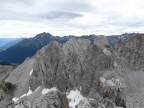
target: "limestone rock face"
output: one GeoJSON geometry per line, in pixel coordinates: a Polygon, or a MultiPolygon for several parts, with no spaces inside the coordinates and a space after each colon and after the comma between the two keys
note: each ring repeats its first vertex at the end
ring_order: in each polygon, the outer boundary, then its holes
{"type": "MultiPolygon", "coordinates": [[[[103,85],[99,86],[100,80],[98,83],[97,80],[104,75],[107,70],[108,75],[105,75],[106,78],[112,77],[115,68],[114,65],[114,60],[115,62],[113,50],[110,45],[107,41],[105,37],[100,37],[94,41],[90,41],[86,39],[72,39],[68,40],[65,44],[61,44],[56,42],[51,42],[48,46],[44,47],[41,51],[39,51],[35,57],[36,62],[34,63],[33,68],[33,73],[31,77],[30,78],[29,82],[30,87],[34,90],[35,89],[39,86],[41,85],[47,88],[57,87],[59,91],[64,93],[73,89],[78,88],[83,96],[91,98],[95,100],[99,100],[97,103],[97,107],[102,101],[106,101],[105,98],[109,98],[109,100],[115,107],[115,102],[118,92],[118,88],[120,93],[122,89],[120,90],[122,83],[109,80],[107,81],[109,82],[103,82],[103,85]],[[118,84],[116,85],[115,83],[119,83],[119,86],[118,84]]],[[[122,97],[121,96],[119,101],[124,101],[126,100],[122,97]]],[[[122,104],[121,104],[117,106],[122,106],[122,104]]],[[[83,106],[83,101],[82,104],[83,106]]]]}
{"type": "Polygon", "coordinates": [[[134,37],[126,41],[123,41],[119,42],[117,50],[117,54],[119,58],[119,64],[121,72],[121,75],[122,73],[124,78],[127,86],[127,95],[126,99],[127,103],[127,108],[137,108],[135,107],[143,108],[144,102],[141,100],[144,100],[144,96],[142,95],[144,92],[143,85],[144,87],[144,79],[143,81],[144,73],[144,34],[136,34],[134,37]]]}
{"type": "Polygon", "coordinates": [[[94,77],[99,71],[113,69],[113,61],[112,57],[107,55],[103,50],[104,47],[109,53],[108,49],[107,49],[103,46],[102,48],[97,45],[89,40],[81,39],[75,40],[77,39],[71,39],[64,44],[60,44],[56,42],[53,42],[44,48],[38,53],[36,57],[36,61],[34,65],[34,71],[30,80],[32,88],[35,83],[37,83],[41,84],[46,87],[50,87],[57,86],[58,89],[63,92],[67,91],[69,89],[82,86],[82,92],[85,96],[86,95],[88,94],[92,85],[94,78],[94,77]],[[39,80],[39,81],[36,80],[40,79],[39,80]]]}
{"type": "Polygon", "coordinates": [[[88,100],[86,99],[83,100],[82,99],[76,107],[77,108],[92,108],[88,100]]]}
{"type": "MultiPolygon", "coordinates": [[[[129,106],[137,101],[137,99],[132,97],[134,97],[144,93],[144,88],[143,90],[144,82],[143,78],[144,76],[143,68],[144,64],[143,61],[143,57],[144,47],[143,49],[144,40],[142,36],[137,35],[132,38],[126,41],[122,41],[114,48],[112,47],[104,36],[97,37],[95,40],[91,41],[87,39],[78,39],[74,38],[70,39],[65,43],[51,42],[40,50],[37,54],[30,59],[28,59],[23,63],[8,76],[4,82],[9,83],[14,86],[14,91],[10,98],[14,100],[9,106],[12,108],[21,108],[25,107],[30,108],[119,108],[130,108],[129,106]]],[[[139,105],[134,106],[141,108],[142,102],[138,101],[139,105]]],[[[143,96],[141,95],[139,99],[143,99],[143,96]]],[[[3,95],[1,95],[1,99],[3,95]]]]}
{"type": "Polygon", "coordinates": [[[63,95],[58,92],[50,92],[46,94],[41,96],[42,97],[37,98],[35,102],[31,103],[27,97],[24,98],[16,102],[11,106],[8,108],[12,108],[10,107],[15,108],[69,108],[68,103],[68,101],[65,95],[63,95]]]}
{"type": "Polygon", "coordinates": [[[34,103],[33,108],[69,108],[68,104],[68,100],[66,99],[66,95],[65,97],[60,94],[57,92],[51,92],[47,94],[46,95],[41,97],[34,103]]]}
{"type": "Polygon", "coordinates": [[[14,70],[14,66],[8,65],[0,65],[0,82],[4,80],[5,80],[5,79],[9,74],[10,72],[14,70]]]}
{"type": "MultiPolygon", "coordinates": [[[[48,45],[44,47],[31,59],[26,60],[26,61],[10,74],[6,81],[11,83],[16,86],[14,94],[14,99],[18,99],[19,101],[15,102],[14,107],[25,106],[35,108],[43,108],[48,107],[53,108],[57,107],[58,108],[65,108],[69,107],[66,101],[67,99],[62,96],[62,97],[56,92],[51,92],[47,94],[43,95],[42,91],[37,92],[37,88],[40,87],[47,88],[51,88],[56,87],[59,92],[63,94],[69,93],[72,89],[73,90],[77,89],[83,97],[93,100],[86,102],[82,101],[78,99],[80,103],[77,107],[83,107],[85,106],[90,107],[90,106],[95,108],[97,106],[104,106],[116,106],[116,102],[115,101],[118,94],[118,89],[120,93],[124,90],[120,89],[123,84],[118,80],[117,82],[115,81],[117,73],[114,65],[115,61],[113,50],[106,38],[104,36],[96,38],[96,40],[92,41],[85,39],[77,39],[73,38],[69,40],[63,44],[56,42],[52,42],[48,45]],[[35,95],[40,95],[40,98],[32,100],[31,98],[35,95]],[[30,91],[33,92],[29,95],[28,95],[30,91]],[[102,81],[100,80],[101,76],[103,79],[102,81]],[[22,101],[24,98],[28,99],[22,101]],[[16,103],[20,101],[20,103],[16,104],[16,103]]],[[[122,100],[125,102],[123,96],[122,98],[120,94],[118,102],[122,100]]],[[[121,104],[117,106],[123,106],[121,104]]]]}
{"type": "Polygon", "coordinates": [[[137,35],[130,39],[131,40],[125,41],[123,43],[123,41],[119,43],[118,49],[118,53],[122,60],[123,63],[123,61],[127,62],[125,63],[127,67],[129,67],[131,69],[136,71],[137,70],[144,68],[144,39],[143,34],[137,34],[137,35]],[[126,60],[123,60],[124,59],[126,60]]]}

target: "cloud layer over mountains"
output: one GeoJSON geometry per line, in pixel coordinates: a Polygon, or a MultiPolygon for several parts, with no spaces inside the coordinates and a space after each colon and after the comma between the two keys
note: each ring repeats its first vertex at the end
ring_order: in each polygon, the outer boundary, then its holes
{"type": "Polygon", "coordinates": [[[2,0],[4,1],[0,1],[0,26],[1,33],[0,31],[0,37],[11,36],[11,37],[22,36],[26,37],[25,36],[29,37],[30,36],[34,36],[34,34],[45,31],[45,32],[49,32],[55,35],[66,35],[73,34],[71,35],[93,34],[103,34],[107,35],[112,34],[117,34],[127,32],[142,32],[142,31],[144,27],[143,21],[144,23],[144,15],[143,11],[144,9],[143,4],[144,0],[122,0],[118,1],[114,0],[20,0],[2,0]]]}

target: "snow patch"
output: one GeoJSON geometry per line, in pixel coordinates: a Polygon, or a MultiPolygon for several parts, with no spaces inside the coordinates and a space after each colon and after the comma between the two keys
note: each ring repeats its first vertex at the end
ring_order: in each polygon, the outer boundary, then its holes
{"type": "Polygon", "coordinates": [[[76,91],[71,90],[69,94],[68,93],[67,98],[70,99],[69,106],[69,107],[74,108],[75,108],[75,107],[81,100],[86,99],[81,95],[80,90],[79,92],[76,88],[76,91]]]}
{"type": "Polygon", "coordinates": [[[44,88],[42,92],[43,95],[48,93],[52,91],[57,91],[56,87],[54,87],[50,89],[46,88],[44,88]]]}
{"type": "Polygon", "coordinates": [[[29,86],[29,91],[28,91],[26,96],[28,96],[33,93],[31,89],[30,88],[29,86]]]}
{"type": "Polygon", "coordinates": [[[20,98],[15,98],[15,96],[12,100],[15,102],[22,98],[26,96],[28,96],[33,93],[30,88],[29,86],[29,90],[25,95],[24,93],[21,97],[20,95],[20,98]]]}
{"type": "Polygon", "coordinates": [[[15,102],[19,100],[19,98],[13,98],[13,99],[11,100],[15,102]]]}
{"type": "Polygon", "coordinates": [[[33,72],[33,69],[32,69],[29,74],[31,76],[33,72]]]}
{"type": "Polygon", "coordinates": [[[18,99],[20,99],[26,96],[26,94],[24,94],[18,99]]]}

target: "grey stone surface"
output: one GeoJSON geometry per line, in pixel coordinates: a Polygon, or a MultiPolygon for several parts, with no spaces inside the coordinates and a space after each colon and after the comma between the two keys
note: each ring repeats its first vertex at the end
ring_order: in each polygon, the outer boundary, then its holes
{"type": "Polygon", "coordinates": [[[68,100],[65,98],[67,97],[60,94],[57,92],[49,92],[49,93],[41,97],[33,104],[33,108],[68,108],[68,100]]]}
{"type": "MultiPolygon", "coordinates": [[[[60,95],[68,93],[72,90],[76,89],[80,91],[81,95],[83,95],[86,99],[80,101],[76,107],[79,108],[114,108],[118,107],[129,108],[135,108],[137,107],[142,108],[144,102],[139,100],[144,100],[144,96],[142,95],[144,92],[144,79],[143,81],[144,74],[143,70],[144,64],[143,60],[144,58],[144,46],[143,48],[144,41],[144,37],[138,34],[131,39],[124,41],[119,42],[116,48],[112,48],[107,39],[103,36],[97,37],[96,40],[92,41],[85,39],[77,39],[73,38],[69,40],[63,44],[56,42],[51,42],[46,46],[41,49],[35,56],[27,60],[11,73],[5,81],[15,86],[14,95],[11,97],[19,97],[28,92],[29,88],[34,92],[32,94],[19,100],[21,102],[24,98],[25,105],[32,105],[29,107],[36,108],[48,108],[46,107],[55,108],[69,108],[68,103],[65,95],[60,95]],[[44,95],[41,93],[44,88],[49,88],[56,87],[58,92],[51,92],[44,95]],[[40,85],[40,89],[38,91],[34,91],[39,87],[40,85]],[[30,72],[33,68],[33,72],[30,76],[30,72]],[[134,105],[136,107],[130,107],[134,105]]],[[[18,102],[16,102],[12,105],[14,105],[18,102]]]]}
{"type": "Polygon", "coordinates": [[[86,99],[83,100],[82,99],[76,107],[77,108],[92,108],[88,100],[86,99]]]}
{"type": "Polygon", "coordinates": [[[69,108],[68,105],[68,101],[65,95],[63,95],[57,92],[50,92],[44,95],[41,95],[41,97],[37,98],[35,102],[31,103],[27,98],[24,98],[16,102],[11,106],[8,108],[12,108],[10,107],[15,108],[69,108]]]}

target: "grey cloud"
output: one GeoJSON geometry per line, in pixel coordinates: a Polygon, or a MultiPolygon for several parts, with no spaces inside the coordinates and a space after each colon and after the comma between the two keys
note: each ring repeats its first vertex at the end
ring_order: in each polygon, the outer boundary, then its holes
{"type": "Polygon", "coordinates": [[[119,13],[112,11],[114,12],[108,13],[110,12],[102,13],[102,14],[104,18],[104,21],[99,23],[101,24],[98,26],[106,27],[107,26],[111,26],[118,27],[123,29],[128,28],[132,28],[143,27],[144,25],[144,19],[138,16],[130,17],[123,17],[123,15],[119,13]]]}
{"type": "MultiPolygon", "coordinates": [[[[30,0],[0,0],[0,12],[1,10],[0,15],[0,19],[12,19],[10,18],[15,19],[16,19],[20,17],[24,18],[25,15],[26,17],[26,11],[24,14],[24,11],[28,9],[30,6],[32,9],[33,4],[32,6],[33,2],[30,0]]],[[[27,13],[29,12],[28,10],[27,13]]]]}
{"type": "MultiPolygon", "coordinates": [[[[48,7],[44,9],[47,9],[45,10],[50,9],[49,11],[62,11],[77,12],[87,12],[85,11],[90,12],[93,10],[94,10],[95,6],[93,6],[93,3],[92,5],[91,0],[50,0],[52,1],[48,0],[44,0],[45,6],[46,6],[48,7]]],[[[35,0],[37,1],[39,0],[35,0]]]]}
{"type": "Polygon", "coordinates": [[[100,25],[99,28],[106,28],[106,32],[105,30],[102,31],[109,34],[110,33],[114,33],[118,32],[120,33],[124,32],[122,33],[136,32],[138,31],[139,33],[139,29],[143,28],[144,26],[144,19],[143,19],[136,17],[124,18],[120,17],[116,17],[111,19],[109,18],[103,22],[104,23],[100,25]]]}
{"type": "Polygon", "coordinates": [[[127,25],[126,23],[127,27],[135,28],[136,27],[143,27],[144,25],[143,21],[144,23],[144,19],[136,17],[134,17],[132,18],[128,21],[127,20],[127,25]]]}
{"type": "Polygon", "coordinates": [[[143,28],[144,26],[144,19],[137,16],[138,17],[132,17],[126,18],[124,17],[120,14],[116,12],[114,12],[110,14],[108,13],[102,14],[103,16],[103,21],[102,21],[98,23],[92,24],[83,25],[75,24],[70,26],[83,30],[90,30],[92,32],[96,32],[94,33],[101,32],[108,33],[123,32],[121,31],[126,32],[133,32],[133,30],[138,30],[136,29],[143,28]]]}
{"type": "Polygon", "coordinates": [[[78,17],[82,17],[83,15],[79,13],[69,12],[60,12],[56,11],[54,12],[49,12],[45,14],[41,15],[40,13],[39,17],[41,18],[48,19],[73,19],[78,17]]]}
{"type": "Polygon", "coordinates": [[[80,1],[74,0],[68,0],[70,1],[65,0],[61,1],[57,0],[50,1],[44,0],[40,2],[39,0],[1,0],[0,3],[0,11],[1,11],[0,15],[0,19],[3,20],[21,20],[32,21],[44,19],[50,20],[53,19],[62,19],[60,20],[72,19],[84,16],[80,13],[86,11],[90,11],[92,7],[92,5],[86,0],[78,0],[80,1]],[[40,3],[41,4],[40,7],[37,5],[35,5],[40,3]],[[22,11],[19,11],[20,10],[22,11]],[[67,12],[64,12],[65,11],[67,12]]]}
{"type": "Polygon", "coordinates": [[[116,26],[122,26],[126,28],[134,28],[143,27],[144,26],[143,21],[144,23],[144,19],[138,18],[130,18],[128,19],[123,19],[119,20],[116,22],[115,23],[116,26]]]}
{"type": "MultiPolygon", "coordinates": [[[[50,28],[51,26],[52,30],[57,28],[58,26],[65,25],[60,29],[64,30],[69,28],[70,31],[71,29],[78,30],[96,32],[113,32],[118,31],[120,32],[125,30],[126,29],[135,29],[144,27],[144,19],[136,17],[126,18],[122,17],[126,14],[124,14],[114,9],[112,10],[108,10],[107,7],[108,4],[103,5],[100,9],[99,3],[98,5],[91,0],[0,0],[0,22],[4,22],[1,20],[6,20],[10,22],[14,22],[14,20],[23,22],[23,21],[28,23],[30,24],[31,22],[36,24],[38,23],[45,27],[39,27],[39,29],[46,27],[50,28]],[[101,19],[103,19],[99,21],[94,21],[98,19],[93,18],[93,17],[97,17],[101,19]],[[89,18],[90,23],[86,22],[87,18],[89,18]],[[83,20],[77,19],[79,20],[72,20],[76,18],[80,18],[83,20]],[[91,21],[91,17],[88,16],[92,15],[92,19],[91,21]]],[[[23,26],[22,29],[23,31],[23,26]]]]}
{"type": "Polygon", "coordinates": [[[29,22],[33,21],[36,22],[34,21],[38,22],[36,21],[41,21],[45,20],[53,22],[51,21],[54,20],[61,20],[63,23],[65,20],[69,20],[80,17],[83,17],[83,14],[72,12],[63,12],[56,11],[52,12],[47,12],[42,14],[38,14],[40,13],[34,15],[19,13],[13,13],[15,12],[11,13],[13,12],[9,13],[1,12],[0,15],[0,20],[12,20],[27,21],[31,21],[29,22]]]}
{"type": "Polygon", "coordinates": [[[72,11],[85,12],[89,11],[90,13],[92,11],[94,7],[93,6],[93,5],[88,2],[90,1],[81,0],[77,1],[79,0],[71,0],[73,1],[69,0],[71,1],[65,1],[65,2],[60,4],[59,6],[63,9],[65,10],[66,9],[72,11]]]}
{"type": "Polygon", "coordinates": [[[0,13],[0,21],[3,20],[12,20],[25,21],[33,21],[37,19],[32,16],[32,15],[20,13],[10,12],[6,12],[4,11],[0,13]]]}

